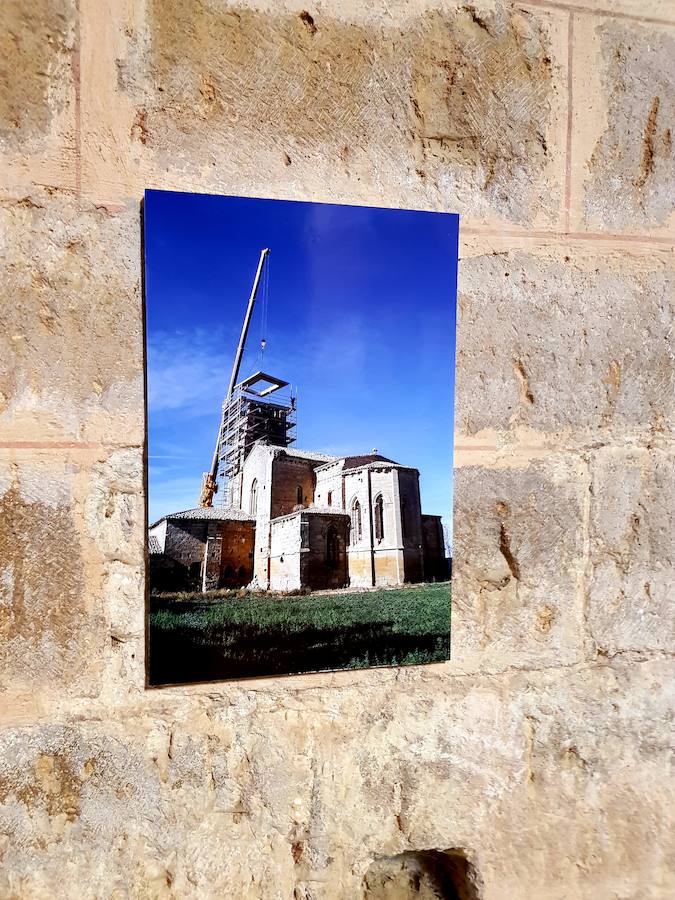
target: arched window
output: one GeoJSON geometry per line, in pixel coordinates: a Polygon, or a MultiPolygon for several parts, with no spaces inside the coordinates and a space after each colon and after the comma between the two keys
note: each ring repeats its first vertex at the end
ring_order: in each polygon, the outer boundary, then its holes
{"type": "Polygon", "coordinates": [[[379,541],[384,538],[384,507],[382,495],[378,495],[375,501],[374,512],[374,523],[375,539],[379,541]]]}
{"type": "Polygon", "coordinates": [[[332,505],[332,491],[329,491],[327,495],[327,504],[330,508],[332,505]]]}
{"type": "Polygon", "coordinates": [[[355,544],[361,541],[362,535],[362,523],[361,506],[357,498],[352,501],[351,510],[351,543],[355,544]]]}
{"type": "Polygon", "coordinates": [[[251,485],[250,493],[249,506],[249,511],[251,515],[256,515],[257,511],[257,485],[258,487],[257,479],[254,479],[251,485]]]}
{"type": "Polygon", "coordinates": [[[337,567],[338,563],[338,554],[339,550],[338,545],[338,539],[337,532],[334,526],[330,525],[327,531],[326,544],[326,563],[328,567],[333,569],[337,567]]]}
{"type": "Polygon", "coordinates": [[[298,504],[302,504],[303,502],[303,490],[302,485],[298,484],[297,486],[296,493],[296,503],[298,504]]]}

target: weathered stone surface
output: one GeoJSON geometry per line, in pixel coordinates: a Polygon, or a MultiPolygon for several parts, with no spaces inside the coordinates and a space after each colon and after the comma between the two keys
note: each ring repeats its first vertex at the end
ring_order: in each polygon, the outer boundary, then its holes
{"type": "Polygon", "coordinates": [[[582,577],[583,519],[588,477],[582,465],[561,460],[496,471],[477,466],[464,467],[455,472],[455,520],[453,550],[452,661],[463,670],[498,670],[504,668],[543,665],[554,658],[561,665],[579,661],[583,657],[585,642],[579,585],[582,577]]]}
{"type": "Polygon", "coordinates": [[[73,507],[75,471],[72,464],[43,455],[25,466],[6,458],[3,460],[0,538],[0,555],[2,559],[2,624],[1,665],[3,690],[27,691],[49,685],[60,687],[81,682],[91,662],[92,638],[104,627],[93,609],[88,608],[82,554],[73,507]]]}
{"type": "Polygon", "coordinates": [[[458,354],[456,428],[467,435],[493,428],[506,433],[520,428],[551,434],[560,432],[560,439],[576,444],[614,438],[620,443],[633,435],[653,439],[670,435],[675,424],[675,361],[671,334],[675,317],[675,277],[668,254],[627,259],[625,254],[592,252],[578,253],[562,248],[539,254],[517,250],[480,255],[462,261],[460,266],[457,350],[458,354]]]}
{"type": "Polygon", "coordinates": [[[30,195],[0,201],[0,218],[4,235],[0,309],[0,424],[4,440],[37,441],[67,439],[87,442],[102,440],[112,443],[140,443],[143,438],[142,327],[140,285],[139,210],[136,202],[113,214],[60,192],[37,190],[30,195]]]}
{"type": "Polygon", "coordinates": [[[675,895],[674,792],[669,744],[674,702],[667,602],[672,591],[673,443],[672,253],[665,243],[672,200],[667,139],[672,34],[658,23],[623,16],[674,19],[673,4],[659,0],[588,0],[583,4],[452,4],[426,0],[318,2],[307,10],[301,0],[97,2],[2,3],[0,105],[3,290],[0,330],[0,438],[14,448],[0,468],[0,680],[0,895],[14,898],[193,897],[334,900],[428,888],[429,878],[409,879],[410,861],[454,848],[472,862],[482,900],[665,899],[675,895]],[[456,478],[453,660],[441,666],[341,673],[159,690],[144,690],[143,483],[140,449],[109,448],[143,441],[139,201],[146,186],[447,209],[464,214],[458,371],[458,434],[469,447],[456,478]],[[563,233],[568,192],[571,230],[602,229],[603,235],[563,233]],[[608,229],[630,232],[621,242],[608,229]]]}
{"type": "Polygon", "coordinates": [[[675,23],[675,10],[670,0],[591,0],[583,5],[584,12],[596,11],[600,13],[609,13],[619,16],[623,14],[636,18],[644,18],[647,22],[656,21],[663,23],[675,23]]]}
{"type": "MultiPolygon", "coordinates": [[[[115,61],[118,89],[110,101],[129,118],[130,146],[137,151],[139,167],[181,183],[228,192],[265,188],[277,194],[282,183],[288,196],[312,193],[350,196],[366,187],[370,198],[396,184],[418,203],[442,205],[479,218],[498,218],[514,222],[556,219],[561,201],[562,167],[558,129],[563,127],[562,92],[555,87],[560,75],[559,45],[563,22],[556,14],[510,9],[492,2],[478,7],[456,3],[443,10],[411,5],[383,17],[359,14],[350,20],[342,9],[309,12],[280,5],[271,14],[244,4],[201,3],[187,22],[181,0],[149,2],[145,19],[129,22],[131,37],[115,61]]],[[[121,176],[102,165],[97,149],[90,146],[87,166],[107,179],[121,176]]]]}
{"type": "Polygon", "coordinates": [[[262,691],[232,691],[229,703],[171,698],[160,712],[151,695],[140,717],[15,727],[0,733],[0,822],[7,837],[0,887],[3,895],[52,896],[87,898],[115,892],[157,896],[352,898],[362,896],[374,858],[420,849],[461,849],[475,864],[483,898],[551,898],[612,896],[666,897],[675,885],[660,865],[674,795],[659,779],[669,754],[661,727],[673,697],[665,663],[657,661],[630,666],[608,665],[502,678],[444,679],[408,671],[398,681],[367,678],[368,688],[335,685],[328,701],[324,691],[285,692],[279,684],[262,691]],[[626,848],[641,846],[626,858],[626,848]]]}
{"type": "Polygon", "coordinates": [[[45,138],[53,117],[67,103],[70,68],[74,42],[75,4],[72,0],[36,0],[30,4],[20,0],[4,0],[0,7],[0,139],[16,149],[25,140],[45,138]]]}
{"type": "Polygon", "coordinates": [[[673,524],[675,505],[675,455],[661,451],[608,449],[598,453],[593,463],[593,471],[590,531],[593,572],[590,587],[589,626],[599,652],[610,654],[630,650],[670,650],[675,645],[675,626],[671,612],[672,594],[675,583],[675,531],[673,524]]]}
{"type": "Polygon", "coordinates": [[[64,460],[58,452],[46,451],[29,458],[3,453],[0,472],[0,581],[2,602],[0,606],[0,690],[7,696],[33,696],[35,703],[56,699],[64,692],[72,697],[106,694],[142,687],[143,643],[142,565],[143,505],[139,490],[142,473],[140,451],[122,451],[96,459],[81,453],[64,460]],[[117,682],[106,682],[104,676],[107,669],[117,682]]]}
{"type": "Polygon", "coordinates": [[[76,0],[4,0],[0,5],[0,190],[12,192],[21,184],[29,191],[36,182],[74,189],[78,181],[79,151],[78,124],[78,24],[76,0]]]}
{"type": "Polygon", "coordinates": [[[110,702],[121,697],[136,696],[144,687],[145,563],[145,511],[143,491],[143,455],[141,449],[119,449],[106,454],[99,453],[91,468],[83,474],[78,495],[78,511],[82,519],[83,544],[87,550],[85,571],[88,585],[98,584],[106,628],[104,642],[97,655],[104,660],[106,669],[101,695],[110,702]]]}
{"type": "Polygon", "coordinates": [[[675,74],[672,63],[675,53],[675,37],[672,30],[611,21],[597,25],[603,70],[602,82],[607,102],[607,122],[587,164],[591,175],[585,186],[586,219],[589,224],[612,230],[636,230],[666,224],[675,210],[675,153],[672,148],[675,125],[675,74]]]}

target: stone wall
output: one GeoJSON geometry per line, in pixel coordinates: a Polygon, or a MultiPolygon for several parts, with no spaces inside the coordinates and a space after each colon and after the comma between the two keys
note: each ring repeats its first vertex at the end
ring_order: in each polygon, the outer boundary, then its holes
{"type": "Polygon", "coordinates": [[[205,543],[203,550],[201,571],[202,579],[200,587],[206,590],[214,590],[220,588],[221,573],[223,569],[222,547],[223,541],[221,522],[209,522],[206,530],[205,543]]]}
{"type": "Polygon", "coordinates": [[[418,582],[427,577],[423,563],[423,548],[424,544],[421,513],[419,485],[419,474],[416,470],[408,469],[398,469],[397,474],[399,505],[399,523],[403,560],[404,582],[418,582]]]}
{"type": "Polygon", "coordinates": [[[372,509],[369,513],[372,517],[375,584],[380,585],[393,585],[403,583],[406,579],[405,562],[403,550],[402,526],[400,512],[399,485],[399,470],[395,468],[376,468],[370,470],[372,509]],[[378,496],[382,496],[383,506],[382,520],[383,528],[382,536],[378,539],[375,518],[375,508],[378,496]]]}
{"type": "Polygon", "coordinates": [[[215,521],[181,519],[168,522],[164,546],[164,552],[167,558],[173,560],[177,565],[175,572],[177,576],[176,590],[201,590],[203,583],[203,571],[205,551],[208,540],[208,552],[206,577],[209,588],[217,588],[218,574],[220,569],[221,549],[220,523],[215,521]]]}
{"type": "Polygon", "coordinates": [[[445,555],[445,547],[442,520],[441,516],[429,515],[423,515],[421,519],[422,529],[423,567],[424,576],[425,580],[443,580],[448,578],[450,571],[448,560],[445,555]]]}
{"type": "Polygon", "coordinates": [[[219,585],[223,587],[243,586],[248,584],[253,578],[253,564],[255,541],[255,526],[253,522],[239,521],[233,520],[220,523],[221,549],[219,580],[219,585]]]}
{"type": "Polygon", "coordinates": [[[269,557],[270,573],[270,589],[284,591],[296,590],[302,587],[301,568],[301,557],[303,553],[303,547],[307,548],[308,544],[307,523],[303,523],[300,512],[277,518],[271,523],[270,534],[270,553],[269,557]]]}
{"type": "Polygon", "coordinates": [[[306,525],[307,543],[310,552],[303,554],[301,561],[301,572],[302,584],[317,589],[333,589],[346,587],[349,582],[347,555],[346,549],[349,537],[349,516],[346,514],[309,512],[301,513],[303,521],[306,525]],[[334,557],[330,560],[328,550],[329,530],[332,530],[334,557]]]}
{"type": "Polygon", "coordinates": [[[253,577],[253,564],[255,533],[254,521],[179,518],[161,522],[150,532],[157,537],[163,550],[162,558],[153,558],[153,571],[158,577],[151,579],[151,588],[161,591],[190,590],[212,589],[247,585],[253,577]],[[205,554],[207,562],[205,582],[203,568],[205,554]],[[170,572],[171,578],[165,577],[170,572]]]}
{"type": "Polygon", "coordinates": [[[673,699],[672,628],[675,381],[673,358],[673,74],[675,9],[668,0],[531,0],[509,3],[414,0],[319,2],[132,0],[6,0],[0,7],[0,214],[3,234],[0,321],[0,582],[1,587],[0,895],[16,897],[134,897],[351,898],[378,891],[385,877],[405,893],[414,867],[447,859],[486,898],[667,898],[675,893],[672,841],[675,789],[667,768],[673,699]],[[456,431],[455,565],[451,662],[433,667],[351,672],[152,690],[145,688],[143,412],[140,199],[145,187],[450,210],[461,213],[456,431]]]}
{"type": "Polygon", "coordinates": [[[407,549],[420,549],[422,542],[421,509],[419,487],[419,475],[415,470],[398,469],[398,487],[400,514],[401,545],[407,549]]]}
{"type": "Polygon", "coordinates": [[[272,494],[271,490],[272,468],[274,451],[259,444],[249,454],[244,464],[242,476],[241,497],[242,508],[246,511],[251,511],[251,497],[252,487],[256,482],[256,516],[254,562],[254,577],[262,589],[267,588],[269,577],[269,561],[270,527],[272,494]]]}
{"type": "Polygon", "coordinates": [[[358,500],[361,510],[361,537],[359,541],[353,521],[350,531],[350,543],[348,549],[348,569],[351,586],[364,587],[369,587],[373,585],[373,568],[371,546],[371,533],[370,500],[367,481],[367,468],[349,472],[344,477],[344,490],[345,500],[349,514],[353,516],[352,507],[354,500],[358,500]]]}
{"type": "Polygon", "coordinates": [[[318,467],[315,471],[316,480],[314,502],[316,506],[323,507],[331,506],[336,509],[348,509],[349,500],[344,497],[342,470],[345,462],[341,459],[331,464],[318,467]],[[331,503],[329,504],[329,494],[331,503]]]}
{"type": "Polygon", "coordinates": [[[277,591],[288,591],[306,587],[314,589],[342,588],[347,584],[347,565],[346,546],[348,538],[349,519],[346,514],[301,510],[273,520],[271,526],[270,569],[270,589],[277,591]],[[327,534],[330,527],[334,528],[337,554],[333,565],[328,565],[327,552],[327,534]]]}
{"type": "Polygon", "coordinates": [[[301,505],[305,507],[313,503],[315,481],[314,468],[316,463],[302,458],[287,456],[283,451],[275,455],[272,466],[272,499],[271,514],[273,518],[289,514],[297,507],[301,505]]]}

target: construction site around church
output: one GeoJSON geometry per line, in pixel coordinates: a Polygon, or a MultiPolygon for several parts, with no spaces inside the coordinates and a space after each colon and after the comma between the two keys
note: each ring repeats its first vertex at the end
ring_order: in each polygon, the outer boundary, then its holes
{"type": "Polygon", "coordinates": [[[151,588],[168,591],[246,587],[278,591],[379,586],[448,579],[441,516],[424,515],[420,509],[419,472],[375,452],[340,458],[293,448],[295,398],[284,392],[286,382],[260,372],[237,384],[223,411],[222,463],[226,479],[225,503],[168,514],[150,527],[151,588]]]}

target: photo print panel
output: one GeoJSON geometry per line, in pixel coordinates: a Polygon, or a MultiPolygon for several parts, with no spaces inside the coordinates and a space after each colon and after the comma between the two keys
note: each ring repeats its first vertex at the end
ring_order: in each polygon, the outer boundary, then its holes
{"type": "Polygon", "coordinates": [[[148,433],[148,683],[160,685],[380,666],[418,665],[447,660],[450,646],[453,415],[458,217],[454,214],[193,194],[150,190],[144,202],[148,433]]]}

